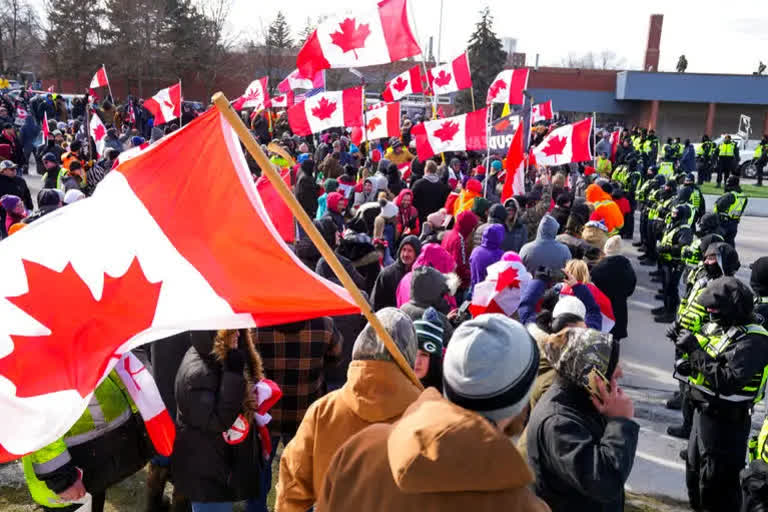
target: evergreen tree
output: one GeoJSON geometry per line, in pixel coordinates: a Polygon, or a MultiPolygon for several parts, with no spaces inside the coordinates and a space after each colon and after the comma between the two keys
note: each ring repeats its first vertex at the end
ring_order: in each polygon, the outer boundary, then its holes
{"type": "Polygon", "coordinates": [[[316,28],[316,24],[312,22],[311,18],[307,16],[304,27],[298,35],[297,48],[301,48],[312,34],[316,28]]]}
{"type": "MultiPolygon", "coordinates": [[[[62,77],[67,78],[72,78],[79,82],[82,75],[90,73],[99,65],[99,53],[93,51],[101,41],[101,23],[104,12],[96,2],[82,2],[78,0],[48,0],[45,5],[45,10],[48,21],[48,27],[45,31],[43,46],[51,69],[60,81],[62,77]]],[[[60,91],[61,82],[58,86],[60,91]]]]}
{"type": "MultiPolygon", "coordinates": [[[[481,108],[485,101],[488,89],[492,81],[499,72],[503,70],[506,62],[507,55],[500,40],[493,29],[493,17],[488,6],[480,12],[480,21],[476,23],[475,30],[469,40],[468,51],[475,97],[475,108],[481,108]]],[[[456,103],[467,111],[471,110],[471,91],[463,91],[456,97],[456,103]]]]}
{"type": "Polygon", "coordinates": [[[276,17],[270,25],[268,31],[265,43],[267,46],[278,49],[289,49],[293,47],[293,41],[291,34],[290,28],[282,11],[278,11],[276,17]]]}

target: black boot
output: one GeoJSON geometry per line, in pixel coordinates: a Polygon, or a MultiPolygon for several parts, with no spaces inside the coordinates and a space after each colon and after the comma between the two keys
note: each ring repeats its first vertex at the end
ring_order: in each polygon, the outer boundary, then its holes
{"type": "Polygon", "coordinates": [[[656,266],[656,262],[653,260],[649,258],[644,258],[639,261],[640,264],[644,266],[656,266]]]}
{"type": "Polygon", "coordinates": [[[636,247],[640,247],[644,245],[642,241],[637,241],[639,242],[634,242],[633,241],[632,246],[636,247]]]}
{"type": "Polygon", "coordinates": [[[654,295],[654,299],[657,300],[663,301],[664,300],[664,296],[663,293],[659,293],[654,295]]]}
{"type": "Polygon", "coordinates": [[[680,451],[679,454],[680,459],[686,462],[687,462],[687,448],[680,451]]]}
{"type": "Polygon", "coordinates": [[[662,272],[658,270],[654,271],[649,272],[649,275],[652,277],[660,277],[662,274],[662,272]]]}
{"type": "Polygon", "coordinates": [[[663,306],[659,306],[661,307],[654,308],[651,312],[654,316],[660,315],[666,312],[666,308],[663,306]]]}
{"type": "Polygon", "coordinates": [[[684,439],[688,439],[690,436],[690,429],[686,429],[684,425],[679,425],[677,426],[669,426],[667,429],[667,434],[673,437],[684,439]]]}
{"type": "Polygon", "coordinates": [[[675,313],[671,311],[665,311],[665,312],[658,316],[654,317],[654,322],[659,323],[670,323],[674,321],[675,319],[675,313]]]}
{"type": "Polygon", "coordinates": [[[665,406],[667,409],[676,410],[680,410],[682,406],[682,393],[675,391],[672,399],[666,400],[665,406]]]}
{"type": "Polygon", "coordinates": [[[662,278],[660,277],[651,277],[650,281],[656,283],[660,283],[662,282],[662,278]]]}

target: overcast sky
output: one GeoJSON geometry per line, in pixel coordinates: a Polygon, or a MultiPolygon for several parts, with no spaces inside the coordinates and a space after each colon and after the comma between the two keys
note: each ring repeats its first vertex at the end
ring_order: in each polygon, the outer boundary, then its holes
{"type": "MultiPolygon", "coordinates": [[[[476,2],[464,0],[444,0],[441,58],[446,60],[462,52],[479,17],[478,12],[485,5],[490,6],[495,18],[495,26],[498,36],[518,39],[517,50],[528,54],[528,65],[534,65],[536,53],[540,54],[540,65],[557,65],[570,53],[579,54],[609,50],[624,58],[628,67],[638,69],[642,67],[647,38],[650,13],[664,14],[661,48],[660,71],[674,71],[679,56],[684,53],[689,61],[688,72],[730,73],[749,74],[756,70],[760,59],[768,64],[768,8],[765,0],[743,0],[735,3],[710,0],[644,0],[640,2],[623,1],[615,2],[606,1],[540,0],[536,2],[515,0],[488,0],[476,2]]],[[[248,34],[267,26],[281,8],[295,34],[303,28],[306,18],[358,11],[374,5],[376,0],[283,0],[279,1],[233,0],[232,30],[248,34]]],[[[425,51],[428,38],[434,36],[436,57],[440,0],[411,0],[410,5],[416,21],[418,36],[425,51]]]]}

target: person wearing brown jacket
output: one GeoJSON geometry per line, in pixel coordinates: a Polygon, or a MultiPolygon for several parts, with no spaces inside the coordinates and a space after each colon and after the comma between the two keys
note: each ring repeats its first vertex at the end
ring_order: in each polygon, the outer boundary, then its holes
{"type": "Polygon", "coordinates": [[[488,314],[466,322],[457,328],[447,348],[444,363],[444,397],[434,388],[427,388],[397,423],[373,425],[358,433],[343,445],[333,457],[315,509],[317,512],[374,511],[422,512],[483,511],[548,512],[549,508],[529,488],[533,482],[533,474],[508,436],[519,433],[527,411],[531,388],[538,369],[539,353],[536,345],[521,324],[502,315],[488,314]]]}
{"type": "MultiPolygon", "coordinates": [[[[315,503],[332,457],[339,447],[356,433],[375,423],[391,423],[399,419],[408,406],[418,398],[420,391],[398,367],[369,323],[355,341],[345,384],[339,389],[314,402],[307,411],[293,439],[286,447],[281,457],[275,507],[276,512],[306,512],[315,503]]],[[[375,313],[397,345],[407,362],[414,367],[418,344],[413,323],[403,312],[395,308],[385,308],[375,313]]]]}

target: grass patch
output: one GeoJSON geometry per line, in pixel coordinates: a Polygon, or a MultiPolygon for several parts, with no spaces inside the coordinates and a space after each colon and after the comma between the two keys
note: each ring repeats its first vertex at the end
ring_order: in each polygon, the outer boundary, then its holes
{"type": "MultiPolygon", "coordinates": [[[[758,186],[747,184],[741,184],[742,191],[749,197],[760,198],[768,198],[768,186],[756,187],[758,186]]],[[[716,188],[714,183],[704,183],[701,187],[702,192],[705,194],[718,195],[718,196],[723,194],[723,188],[716,188]]]]}

